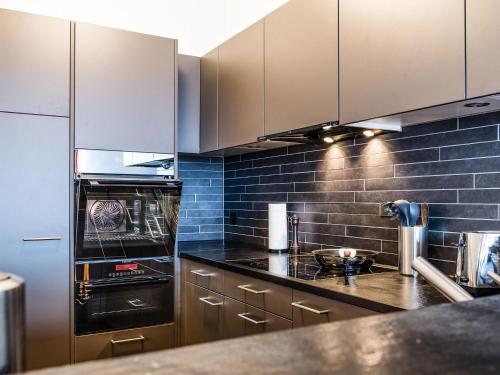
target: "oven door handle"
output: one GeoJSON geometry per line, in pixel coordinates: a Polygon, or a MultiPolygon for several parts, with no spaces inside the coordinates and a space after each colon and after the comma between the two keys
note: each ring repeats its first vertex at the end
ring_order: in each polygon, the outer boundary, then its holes
{"type": "Polygon", "coordinates": [[[170,278],[160,278],[145,280],[132,281],[116,282],[98,283],[94,284],[90,282],[84,283],[84,286],[88,289],[110,288],[114,287],[130,285],[130,286],[134,285],[153,284],[157,284],[164,283],[166,284],[170,282],[170,278]]]}

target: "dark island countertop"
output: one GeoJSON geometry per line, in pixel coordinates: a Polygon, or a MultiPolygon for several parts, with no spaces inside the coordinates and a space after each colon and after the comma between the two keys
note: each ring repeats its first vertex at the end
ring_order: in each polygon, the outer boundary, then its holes
{"type": "Polygon", "coordinates": [[[251,276],[325,297],[334,299],[376,311],[381,312],[389,312],[405,310],[411,310],[446,302],[445,298],[440,295],[435,289],[420,279],[402,276],[397,272],[392,272],[318,280],[303,280],[243,266],[230,261],[245,259],[266,257],[270,254],[267,249],[246,243],[215,241],[180,242],[178,246],[179,257],[219,267],[226,270],[251,276]]]}
{"type": "Polygon", "coordinates": [[[498,322],[500,318],[500,295],[458,304],[443,304],[409,312],[376,315],[369,317],[235,339],[115,359],[95,361],[77,365],[44,370],[34,373],[38,375],[137,374],[330,374],[476,374],[500,372],[498,322]]]}

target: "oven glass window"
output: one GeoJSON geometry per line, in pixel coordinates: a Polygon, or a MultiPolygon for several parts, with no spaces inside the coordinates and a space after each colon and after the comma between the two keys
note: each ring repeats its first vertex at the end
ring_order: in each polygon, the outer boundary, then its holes
{"type": "Polygon", "coordinates": [[[76,260],[108,259],[168,256],[173,255],[178,218],[180,199],[180,187],[174,184],[121,184],[101,182],[94,184],[88,181],[81,181],[77,190],[77,207],[76,260]]]}

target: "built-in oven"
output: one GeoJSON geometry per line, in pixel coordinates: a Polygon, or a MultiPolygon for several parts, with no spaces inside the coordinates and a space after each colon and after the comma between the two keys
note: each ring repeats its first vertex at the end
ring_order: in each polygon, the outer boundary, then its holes
{"type": "Polygon", "coordinates": [[[75,335],[81,335],[171,323],[174,319],[174,250],[181,190],[181,182],[158,176],[135,178],[131,176],[105,175],[84,175],[77,178],[76,195],[76,217],[74,286],[75,335]]]}
{"type": "Polygon", "coordinates": [[[76,334],[78,335],[125,329],[169,323],[174,321],[174,291],[173,260],[168,258],[154,258],[152,259],[134,259],[106,262],[77,262],[76,267],[75,300],[76,334]]]}

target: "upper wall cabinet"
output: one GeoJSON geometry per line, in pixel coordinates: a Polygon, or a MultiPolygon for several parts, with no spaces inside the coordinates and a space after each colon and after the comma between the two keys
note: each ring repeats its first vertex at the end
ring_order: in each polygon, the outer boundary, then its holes
{"type": "Polygon", "coordinates": [[[259,136],[264,135],[264,23],[262,19],[224,43],[219,48],[219,126],[218,130],[219,140],[219,148],[225,148],[255,142],[259,136]]]}
{"type": "Polygon", "coordinates": [[[176,62],[177,48],[175,40],[82,23],[76,23],[75,30],[75,144],[77,148],[92,149],[170,153],[174,152],[176,111],[176,81],[177,73],[176,62]]]}
{"type": "Polygon", "coordinates": [[[464,99],[465,95],[464,51],[464,0],[340,0],[339,10],[340,98],[340,123],[349,123],[464,99]]]}
{"type": "Polygon", "coordinates": [[[500,10],[500,1],[496,0],[467,0],[466,7],[466,26],[467,34],[466,38],[467,58],[467,97],[471,98],[494,93],[500,92],[500,24],[499,20],[500,10]]]}
{"type": "Polygon", "coordinates": [[[338,0],[292,0],[265,18],[265,134],[269,135],[332,121],[338,121],[338,0]]]}
{"type": "Polygon", "coordinates": [[[179,54],[178,57],[178,152],[193,153],[200,153],[200,57],[179,54]]]}
{"type": "Polygon", "coordinates": [[[200,68],[201,72],[200,91],[201,100],[200,117],[200,152],[215,151],[218,147],[218,72],[219,50],[217,47],[201,58],[200,68]]]}
{"type": "Polygon", "coordinates": [[[0,111],[61,116],[69,117],[70,53],[70,22],[63,20],[0,9],[0,111]]]}

